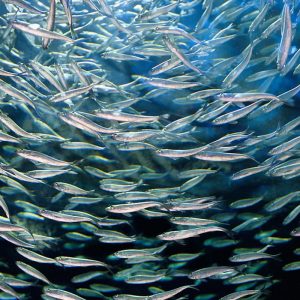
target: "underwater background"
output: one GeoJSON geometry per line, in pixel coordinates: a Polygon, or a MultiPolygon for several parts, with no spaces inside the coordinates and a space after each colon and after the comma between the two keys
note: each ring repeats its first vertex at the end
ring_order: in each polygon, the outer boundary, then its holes
{"type": "Polygon", "coordinates": [[[124,0],[44,1],[2,0],[0,4],[0,159],[0,299],[197,299],[299,299],[300,242],[300,190],[299,127],[300,123],[299,80],[300,68],[299,1],[180,0],[124,0]]]}

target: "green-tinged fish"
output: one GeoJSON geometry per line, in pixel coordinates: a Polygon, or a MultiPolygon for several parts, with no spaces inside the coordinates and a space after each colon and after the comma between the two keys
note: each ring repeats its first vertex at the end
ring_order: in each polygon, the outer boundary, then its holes
{"type": "Polygon", "coordinates": [[[95,278],[105,276],[105,273],[104,273],[100,271],[90,271],[88,272],[77,275],[76,275],[70,280],[74,283],[80,283],[87,282],[94,279],[95,278]]]}
{"type": "Polygon", "coordinates": [[[255,205],[263,200],[263,197],[255,197],[253,198],[248,198],[235,201],[230,204],[230,208],[231,207],[235,209],[240,209],[247,208],[251,206],[255,205]]]}
{"type": "Polygon", "coordinates": [[[283,266],[283,270],[286,271],[298,271],[300,268],[300,261],[294,261],[296,262],[292,262],[287,264],[283,266]]]}

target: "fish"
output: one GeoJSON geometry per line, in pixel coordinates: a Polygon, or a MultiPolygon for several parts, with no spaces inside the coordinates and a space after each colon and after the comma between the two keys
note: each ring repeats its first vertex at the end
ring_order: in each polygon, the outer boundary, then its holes
{"type": "Polygon", "coordinates": [[[209,225],[218,223],[219,222],[214,220],[208,219],[197,218],[187,217],[174,217],[170,218],[170,220],[172,223],[179,225],[194,226],[198,226],[209,225]]]}
{"type": "Polygon", "coordinates": [[[247,106],[231,112],[227,113],[216,118],[211,122],[216,125],[231,123],[249,114],[255,109],[258,107],[261,102],[259,101],[257,101],[247,106]]]}
{"type": "Polygon", "coordinates": [[[289,5],[286,2],[283,7],[282,14],[282,25],[281,30],[282,34],[277,56],[277,69],[282,70],[284,66],[285,68],[286,61],[289,54],[289,51],[292,39],[292,25],[290,11],[289,5]]]}
{"type": "Polygon", "coordinates": [[[265,253],[258,253],[252,252],[254,253],[250,253],[238,254],[231,257],[228,259],[232,262],[245,262],[262,259],[276,259],[276,256],[265,253]]]}
{"type": "Polygon", "coordinates": [[[286,271],[295,271],[299,270],[300,266],[300,265],[299,261],[294,261],[296,262],[292,262],[287,264],[283,266],[283,270],[286,271]]]}
{"type": "Polygon", "coordinates": [[[57,289],[46,287],[44,290],[45,295],[46,295],[53,298],[58,299],[64,299],[77,300],[81,300],[85,299],[81,297],[70,292],[59,289],[57,289]]]}
{"type": "Polygon", "coordinates": [[[201,234],[218,231],[219,231],[227,233],[229,232],[225,229],[217,226],[212,226],[206,227],[202,226],[204,227],[201,227],[189,229],[174,231],[166,232],[159,235],[158,236],[159,239],[169,241],[186,239],[192,237],[194,237],[201,234]]]}
{"type": "Polygon", "coordinates": [[[22,271],[31,276],[44,282],[48,284],[50,284],[50,281],[39,271],[33,267],[23,262],[19,261],[17,261],[16,264],[22,271]]]}
{"type": "Polygon", "coordinates": [[[0,290],[9,295],[12,295],[10,296],[17,298],[15,299],[20,299],[20,295],[13,289],[7,284],[5,282],[1,282],[0,285],[0,290]]]}
{"type": "Polygon", "coordinates": [[[11,96],[12,97],[19,99],[20,101],[25,103],[27,104],[34,109],[35,109],[35,105],[33,101],[25,94],[21,91],[12,86],[7,84],[1,80],[0,83],[0,90],[5,93],[11,96]]]}
{"type": "Polygon", "coordinates": [[[19,135],[22,137],[34,139],[40,139],[40,137],[32,133],[30,133],[26,131],[20,127],[10,118],[6,115],[2,113],[0,115],[0,122],[3,124],[12,131],[18,135],[19,135]]]}
{"type": "Polygon", "coordinates": [[[262,9],[257,15],[255,18],[251,23],[248,30],[249,32],[250,33],[255,32],[255,31],[259,26],[261,22],[262,22],[271,6],[270,2],[266,2],[262,9]]]}
{"type": "Polygon", "coordinates": [[[32,62],[31,65],[35,71],[39,72],[39,74],[40,74],[50,83],[59,91],[62,92],[64,91],[60,84],[53,75],[53,74],[44,67],[36,62],[32,62]]]}
{"type": "Polygon", "coordinates": [[[222,101],[237,103],[242,102],[249,102],[256,101],[262,99],[266,100],[268,99],[277,101],[281,102],[281,99],[278,97],[274,95],[267,93],[225,93],[217,95],[218,99],[222,101]]]}
{"type": "Polygon", "coordinates": [[[74,41],[72,39],[60,34],[41,28],[38,24],[30,24],[23,22],[17,22],[15,21],[11,23],[12,28],[17,29],[29,34],[40,37],[44,38],[61,40],[69,43],[73,43],[74,41]]]}
{"type": "Polygon", "coordinates": [[[27,229],[21,226],[16,225],[14,224],[8,223],[10,222],[0,222],[0,232],[14,232],[27,231],[27,229]]]}
{"type": "Polygon", "coordinates": [[[287,151],[291,149],[297,145],[299,141],[299,138],[297,137],[289,141],[284,143],[281,145],[276,147],[269,151],[270,154],[273,155],[277,155],[287,151]]]}
{"type": "Polygon", "coordinates": [[[177,35],[185,37],[190,40],[196,43],[201,43],[201,41],[196,38],[192,35],[185,31],[184,29],[171,27],[163,26],[156,26],[154,30],[159,33],[168,34],[177,35]]]}
{"type": "Polygon", "coordinates": [[[54,263],[56,262],[55,259],[49,258],[34,252],[28,249],[19,247],[18,246],[17,251],[18,253],[24,257],[25,257],[30,260],[35,262],[44,263],[54,263]]]}
{"type": "Polygon", "coordinates": [[[61,93],[55,95],[49,99],[50,102],[57,103],[71,99],[71,98],[79,96],[84,94],[85,93],[90,91],[97,83],[93,83],[88,86],[76,88],[71,90],[66,91],[62,91],[61,93]]]}
{"type": "Polygon", "coordinates": [[[237,172],[232,175],[231,179],[234,180],[239,180],[243,178],[257,174],[265,171],[269,171],[270,167],[269,165],[263,165],[255,167],[245,169],[237,172]]]}
{"type": "Polygon", "coordinates": [[[173,89],[177,90],[195,87],[196,87],[203,84],[202,83],[192,82],[183,82],[175,80],[168,79],[164,79],[148,78],[150,79],[146,79],[147,83],[155,87],[157,87],[169,89],[173,89]]]}
{"type": "Polygon", "coordinates": [[[118,251],[114,253],[115,256],[119,258],[128,258],[141,256],[158,254],[162,252],[166,247],[167,246],[160,246],[162,247],[154,248],[136,249],[127,249],[118,251]]]}
{"type": "Polygon", "coordinates": [[[268,202],[264,207],[266,211],[271,212],[275,211],[285,206],[286,205],[296,197],[300,194],[299,193],[297,190],[296,192],[294,192],[287,194],[268,202]]]}
{"type": "Polygon", "coordinates": [[[149,296],[149,300],[161,300],[168,299],[187,289],[190,288],[194,288],[194,287],[190,285],[187,285],[183,286],[167,291],[155,294],[156,295],[149,296]]]}
{"type": "Polygon", "coordinates": [[[8,134],[1,132],[0,133],[0,141],[5,142],[15,143],[19,144],[23,142],[19,139],[8,134]]]}
{"type": "Polygon", "coordinates": [[[171,40],[168,35],[165,35],[164,37],[164,41],[167,47],[183,64],[197,73],[204,75],[204,72],[199,69],[192,64],[188,59],[176,46],[171,40]]]}
{"type": "Polygon", "coordinates": [[[83,189],[67,183],[61,182],[55,182],[53,185],[54,188],[64,193],[75,195],[86,195],[92,193],[92,191],[87,191],[83,189]]]}
{"type": "Polygon", "coordinates": [[[243,297],[248,296],[259,294],[261,293],[260,290],[247,290],[243,291],[240,291],[229,294],[219,299],[226,300],[234,300],[239,299],[243,297]]]}
{"type": "Polygon", "coordinates": [[[178,4],[178,2],[176,2],[165,6],[159,7],[161,8],[156,8],[155,10],[147,12],[145,12],[139,15],[139,19],[143,21],[147,21],[160,16],[166,14],[175,8],[178,4]]]}
{"type": "Polygon", "coordinates": [[[130,114],[118,111],[111,111],[107,110],[109,111],[98,111],[96,112],[96,116],[103,119],[120,121],[123,122],[150,122],[157,121],[159,118],[159,116],[154,116],[138,115],[130,114]]]}
{"type": "Polygon", "coordinates": [[[253,160],[254,159],[249,156],[244,154],[233,153],[227,152],[221,152],[205,150],[206,151],[201,151],[194,155],[195,158],[200,160],[209,161],[224,162],[229,161],[236,162],[242,160],[249,159],[253,160]]]}
{"type": "Polygon", "coordinates": [[[265,198],[262,197],[256,197],[252,198],[248,198],[235,201],[230,204],[230,207],[237,209],[240,209],[254,205],[255,205],[260,202],[265,198]]]}
{"type": "Polygon", "coordinates": [[[84,258],[80,258],[63,256],[60,256],[55,258],[55,261],[61,265],[68,267],[84,267],[97,266],[106,267],[107,269],[107,265],[105,263],[98,261],[84,258]]]}
{"type": "Polygon", "coordinates": [[[91,271],[89,272],[83,273],[75,276],[72,278],[72,282],[75,283],[79,283],[86,282],[94,278],[96,278],[103,275],[103,272],[101,271],[91,271]]]}
{"type": "Polygon", "coordinates": [[[246,274],[244,275],[239,275],[228,279],[228,282],[231,284],[235,284],[246,283],[254,281],[262,281],[270,279],[268,277],[264,277],[258,274],[246,274]]]}
{"type": "Polygon", "coordinates": [[[163,292],[158,293],[150,296],[142,296],[130,295],[122,294],[116,295],[112,298],[115,299],[121,299],[125,300],[136,299],[141,299],[154,300],[152,299],[159,300],[168,299],[176,295],[182,291],[188,288],[192,288],[192,286],[182,286],[169,291],[163,292]]]}
{"type": "Polygon", "coordinates": [[[134,204],[129,203],[125,204],[119,204],[110,206],[105,208],[106,211],[113,213],[121,213],[121,214],[134,212],[149,208],[161,206],[162,205],[158,202],[150,201],[144,201],[146,202],[136,203],[132,203],[134,204]]]}
{"type": "Polygon", "coordinates": [[[296,217],[297,219],[297,217],[300,212],[300,205],[299,205],[295,207],[286,217],[283,221],[283,225],[286,225],[293,221],[296,217]]]}
{"type": "MultiPolygon", "coordinates": [[[[48,14],[47,23],[47,30],[49,31],[53,31],[55,23],[56,7],[56,2],[55,0],[51,0],[48,14]]],[[[47,49],[50,43],[50,39],[48,38],[43,38],[42,43],[42,47],[45,49],[47,49]]]]}
{"type": "Polygon", "coordinates": [[[253,44],[251,44],[243,51],[246,52],[246,53],[242,59],[242,61],[227,75],[223,81],[223,83],[222,87],[225,88],[229,88],[238,76],[242,73],[249,63],[252,55],[253,49],[255,45],[254,41],[253,44]]]}
{"type": "Polygon", "coordinates": [[[0,205],[5,214],[8,219],[10,219],[10,215],[8,207],[5,201],[5,200],[1,194],[0,199],[0,205]]]}
{"type": "Polygon", "coordinates": [[[194,271],[187,276],[191,279],[202,279],[207,278],[218,275],[218,274],[227,273],[235,273],[235,271],[236,271],[234,267],[224,266],[213,266],[215,267],[210,267],[204,268],[194,271]]]}
{"type": "Polygon", "coordinates": [[[131,284],[146,284],[156,282],[162,279],[164,275],[135,275],[137,276],[133,276],[125,281],[126,283],[131,284]]]}
{"type": "Polygon", "coordinates": [[[90,222],[93,220],[88,217],[82,216],[76,216],[69,214],[60,212],[56,212],[43,209],[39,209],[39,214],[45,218],[48,218],[55,221],[60,222],[72,223],[81,222],[90,222]]]}
{"type": "Polygon", "coordinates": [[[31,12],[37,14],[42,14],[45,12],[38,9],[33,6],[32,6],[25,2],[20,0],[5,0],[4,2],[15,5],[31,12]]]}
{"type": "Polygon", "coordinates": [[[4,246],[1,252],[0,298],[33,299],[173,299],[207,299],[282,298],[286,295],[297,295],[297,285],[285,285],[286,271],[293,277],[299,269],[297,241],[299,234],[299,193],[297,186],[300,173],[299,146],[299,58],[297,22],[300,16],[297,1],[215,1],[211,0],[125,1],[116,0],[50,1],[5,0],[1,2],[0,31],[1,40],[0,59],[0,239],[4,246]]]}
{"type": "Polygon", "coordinates": [[[26,159],[32,160],[32,161],[45,164],[47,165],[61,167],[65,167],[70,166],[70,163],[60,160],[56,159],[42,153],[36,152],[38,151],[24,150],[18,150],[17,153],[20,156],[26,159]]]}

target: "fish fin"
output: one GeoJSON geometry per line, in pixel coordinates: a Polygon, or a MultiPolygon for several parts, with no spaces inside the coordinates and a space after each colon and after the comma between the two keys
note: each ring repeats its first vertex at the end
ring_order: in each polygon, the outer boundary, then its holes
{"type": "Polygon", "coordinates": [[[282,262],[284,260],[278,257],[282,254],[278,253],[278,254],[272,255],[272,258],[277,261],[280,262],[282,262]]]}
{"type": "Polygon", "coordinates": [[[283,100],[283,101],[286,105],[291,107],[295,107],[295,100],[292,98],[291,98],[287,100],[283,100]]]}
{"type": "Polygon", "coordinates": [[[75,31],[74,30],[72,25],[70,25],[70,29],[71,35],[73,40],[76,40],[78,37],[75,31]]]}

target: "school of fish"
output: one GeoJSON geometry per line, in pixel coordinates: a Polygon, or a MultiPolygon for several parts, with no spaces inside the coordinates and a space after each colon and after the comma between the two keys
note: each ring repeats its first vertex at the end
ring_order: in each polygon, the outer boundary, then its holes
{"type": "MultiPolygon", "coordinates": [[[[0,299],[50,299],[72,300],[93,299],[136,300],[193,299],[197,300],[284,299],[275,293],[284,282],[284,276],[299,277],[300,265],[300,127],[300,37],[299,33],[300,1],[290,0],[0,0],[0,273],[0,299]]],[[[299,287],[291,282],[287,299],[299,299],[299,287]]]]}

